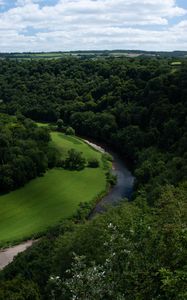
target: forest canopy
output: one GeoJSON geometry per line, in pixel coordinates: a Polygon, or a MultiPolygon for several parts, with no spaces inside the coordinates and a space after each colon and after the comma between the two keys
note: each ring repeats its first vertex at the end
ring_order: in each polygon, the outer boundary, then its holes
{"type": "Polygon", "coordinates": [[[47,168],[53,166],[54,159],[51,158],[57,155],[54,148],[49,147],[50,135],[47,128],[40,128],[31,120],[25,118],[20,114],[15,117],[11,117],[4,114],[0,114],[0,192],[7,192],[24,185],[28,181],[40,175],[44,174],[47,168]]]}

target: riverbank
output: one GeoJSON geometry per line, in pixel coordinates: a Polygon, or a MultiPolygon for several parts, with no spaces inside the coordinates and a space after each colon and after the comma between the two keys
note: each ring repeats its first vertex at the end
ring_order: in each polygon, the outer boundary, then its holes
{"type": "Polygon", "coordinates": [[[105,208],[108,206],[113,206],[119,204],[122,200],[126,198],[126,199],[130,200],[133,192],[134,180],[135,179],[131,172],[127,167],[123,160],[115,153],[107,150],[107,151],[113,158],[113,165],[112,172],[117,178],[116,184],[111,188],[109,193],[102,198],[101,201],[98,202],[95,207],[92,211],[90,215],[90,219],[91,218],[98,213],[102,212],[107,209],[105,208]]]}

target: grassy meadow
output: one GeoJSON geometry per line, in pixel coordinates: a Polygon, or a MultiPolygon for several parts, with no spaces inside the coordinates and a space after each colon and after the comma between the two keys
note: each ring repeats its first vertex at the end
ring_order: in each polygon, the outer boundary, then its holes
{"type": "Polygon", "coordinates": [[[81,171],[71,171],[57,168],[47,171],[43,177],[39,177],[29,182],[25,186],[7,194],[0,196],[0,246],[8,242],[12,242],[26,238],[44,230],[49,226],[56,224],[62,219],[72,216],[76,211],[80,202],[88,202],[94,200],[101,192],[105,191],[106,185],[105,171],[102,166],[101,158],[101,154],[92,148],[77,137],[67,136],[61,133],[55,132],[51,132],[52,140],[51,145],[57,147],[64,156],[69,149],[73,148],[82,152],[85,158],[96,158],[100,160],[100,167],[95,169],[91,168],[86,168],[81,171]]]}

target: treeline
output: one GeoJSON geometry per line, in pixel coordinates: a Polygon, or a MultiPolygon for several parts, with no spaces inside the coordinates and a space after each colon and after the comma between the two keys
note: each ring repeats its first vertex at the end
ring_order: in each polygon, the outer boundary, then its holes
{"type": "Polygon", "coordinates": [[[0,114],[0,191],[1,193],[10,191],[23,185],[30,180],[45,173],[46,169],[54,166],[57,155],[56,150],[49,146],[50,136],[48,129],[39,127],[32,121],[23,117],[21,114],[16,117],[11,117],[4,114],[0,114]]]}

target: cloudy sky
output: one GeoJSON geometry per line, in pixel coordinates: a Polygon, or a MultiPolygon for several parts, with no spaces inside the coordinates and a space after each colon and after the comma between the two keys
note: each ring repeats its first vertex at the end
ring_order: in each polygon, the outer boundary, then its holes
{"type": "Polygon", "coordinates": [[[154,50],[187,50],[187,0],[0,0],[0,52],[29,51],[53,51],[107,49],[131,49],[154,50]]]}

